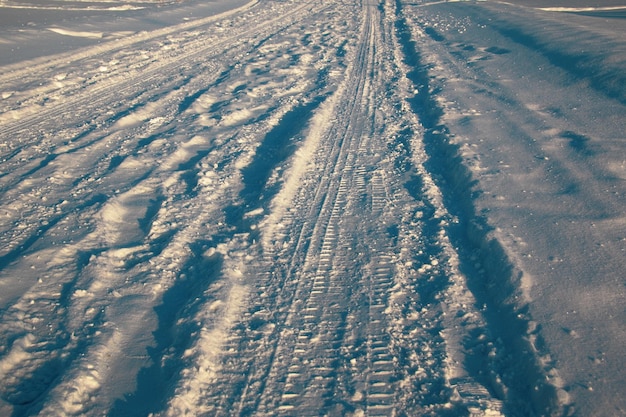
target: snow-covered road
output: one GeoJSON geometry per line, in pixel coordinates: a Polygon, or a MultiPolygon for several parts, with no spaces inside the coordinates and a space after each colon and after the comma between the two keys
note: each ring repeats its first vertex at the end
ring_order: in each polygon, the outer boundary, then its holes
{"type": "Polygon", "coordinates": [[[623,143],[626,120],[626,27],[616,11],[555,12],[493,2],[313,1],[254,0],[226,6],[188,3],[44,23],[0,32],[3,51],[49,39],[51,52],[25,61],[20,55],[2,57],[0,82],[0,415],[215,416],[219,415],[354,416],[489,415],[619,415],[626,412],[623,393],[625,356],[626,151],[623,143]]]}

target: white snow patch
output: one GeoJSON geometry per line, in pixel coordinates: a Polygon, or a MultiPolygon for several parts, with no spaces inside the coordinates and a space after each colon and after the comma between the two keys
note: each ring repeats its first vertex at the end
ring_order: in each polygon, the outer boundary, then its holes
{"type": "Polygon", "coordinates": [[[48,30],[61,35],[94,39],[100,39],[105,35],[101,32],[76,31],[59,28],[48,28],[48,30]]]}
{"type": "Polygon", "coordinates": [[[29,333],[14,342],[9,353],[4,356],[0,361],[0,379],[6,380],[8,375],[18,368],[27,360],[32,356],[27,350],[31,348],[36,341],[36,337],[32,334],[29,333]]]}
{"type": "Polygon", "coordinates": [[[181,383],[176,390],[176,394],[171,400],[164,416],[195,416],[209,413],[213,408],[214,404],[208,404],[203,400],[209,385],[214,381],[221,367],[220,362],[224,345],[228,338],[230,329],[239,317],[240,311],[248,294],[247,286],[235,282],[242,278],[243,274],[240,269],[236,268],[229,273],[231,277],[230,283],[225,290],[224,299],[211,302],[196,316],[195,320],[204,324],[194,344],[183,355],[192,359],[193,365],[183,370],[181,383]]]}
{"type": "Polygon", "coordinates": [[[602,11],[608,11],[625,10],[626,8],[625,6],[613,6],[609,7],[543,7],[538,9],[540,10],[556,12],[579,12],[602,11]]]}

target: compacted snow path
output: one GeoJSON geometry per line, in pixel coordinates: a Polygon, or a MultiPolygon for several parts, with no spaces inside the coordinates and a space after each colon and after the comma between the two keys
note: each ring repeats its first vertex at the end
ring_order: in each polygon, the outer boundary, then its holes
{"type": "MultiPolygon", "coordinates": [[[[468,326],[479,334],[483,324],[456,268],[456,260],[442,225],[450,220],[428,173],[419,174],[419,157],[412,157],[408,142],[419,127],[402,101],[394,94],[394,81],[407,88],[395,63],[392,24],[373,4],[364,4],[361,15],[353,11],[355,45],[346,54],[347,67],[332,96],[324,101],[301,134],[304,141],[284,173],[285,182],[273,201],[266,204],[259,200],[258,185],[242,190],[244,221],[239,216],[233,226],[260,239],[249,248],[260,252],[246,262],[247,273],[256,278],[251,286],[250,306],[226,343],[224,358],[216,365],[206,363],[204,354],[190,373],[186,370],[173,402],[177,407],[169,414],[178,415],[187,411],[189,393],[195,404],[188,412],[204,409],[211,415],[230,415],[234,409],[242,414],[289,415],[351,414],[378,415],[439,413],[455,406],[497,412],[502,406],[480,383],[458,370],[456,364],[446,363],[448,349],[453,357],[459,349],[458,342],[440,333],[448,326],[468,326]],[[453,385],[469,397],[451,404],[453,385]],[[206,373],[205,366],[220,366],[216,376],[206,373]],[[198,399],[197,386],[201,384],[203,395],[198,399]],[[444,307],[439,299],[450,301],[444,307]]],[[[336,17],[344,20],[346,11],[336,17]]]]}
{"type": "MultiPolygon", "coordinates": [[[[605,367],[623,365],[623,282],[619,276],[623,243],[624,154],[618,143],[624,116],[621,62],[597,53],[604,72],[594,78],[580,68],[577,83],[559,72],[557,48],[532,39],[533,25],[557,22],[549,12],[502,4],[458,3],[409,4],[402,1],[289,1],[257,0],[218,15],[188,17],[178,23],[133,33],[122,31],[80,49],[0,67],[0,415],[100,415],[274,415],[297,416],[330,415],[558,415],[623,409],[619,374],[605,367]],[[587,303],[578,291],[587,291],[587,280],[599,283],[587,303]],[[578,90],[594,97],[587,103],[574,103],[578,90]],[[601,268],[604,275],[596,280],[586,274],[601,268]],[[578,295],[576,306],[558,299],[578,295]],[[599,155],[613,149],[604,166],[599,155]],[[570,260],[581,252],[592,259],[570,260]]],[[[610,32],[590,26],[580,42],[612,39],[610,32]]],[[[83,25],[54,31],[93,38],[83,25]]],[[[574,15],[553,33],[574,33],[574,15]]]]}

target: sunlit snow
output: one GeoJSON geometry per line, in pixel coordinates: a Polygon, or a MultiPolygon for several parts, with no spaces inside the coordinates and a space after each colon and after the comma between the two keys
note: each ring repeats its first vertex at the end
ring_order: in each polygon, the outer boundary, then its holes
{"type": "Polygon", "coordinates": [[[0,415],[267,416],[503,416],[618,415],[626,410],[624,387],[626,204],[626,3],[574,1],[305,1],[289,0],[148,2],[27,0],[0,3],[0,415]]]}

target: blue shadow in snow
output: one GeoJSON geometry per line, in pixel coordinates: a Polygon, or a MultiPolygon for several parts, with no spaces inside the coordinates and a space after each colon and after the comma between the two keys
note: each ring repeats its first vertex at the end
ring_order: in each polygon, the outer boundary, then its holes
{"type": "Polygon", "coordinates": [[[189,246],[193,254],[183,267],[175,284],[164,293],[161,304],[154,309],[158,319],[158,328],[153,332],[154,344],[146,349],[151,361],[151,366],[143,368],[138,373],[136,390],[115,402],[109,414],[113,416],[144,416],[161,411],[165,408],[168,398],[171,398],[173,388],[180,377],[180,371],[188,366],[182,354],[192,345],[194,333],[199,330],[198,325],[193,319],[206,300],[205,291],[219,278],[223,260],[220,254],[208,257],[204,254],[209,246],[215,246],[214,242],[200,241],[189,246]],[[182,316],[187,319],[179,321],[182,316]]]}
{"type": "Polygon", "coordinates": [[[240,231],[249,231],[249,226],[243,217],[246,212],[262,207],[264,202],[269,202],[278,191],[278,186],[266,187],[268,181],[273,171],[288,159],[294,153],[301,138],[299,136],[309,122],[315,110],[329,95],[323,94],[306,103],[299,106],[286,113],[281,120],[265,137],[257,149],[255,157],[251,163],[241,170],[242,176],[243,188],[240,193],[241,203],[236,205],[232,205],[225,208],[226,222],[240,231]]]}

